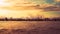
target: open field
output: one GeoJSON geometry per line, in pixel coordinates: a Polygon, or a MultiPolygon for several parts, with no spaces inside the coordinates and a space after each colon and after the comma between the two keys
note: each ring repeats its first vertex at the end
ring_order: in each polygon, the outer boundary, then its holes
{"type": "Polygon", "coordinates": [[[60,34],[60,21],[0,21],[0,34],[60,34]]]}

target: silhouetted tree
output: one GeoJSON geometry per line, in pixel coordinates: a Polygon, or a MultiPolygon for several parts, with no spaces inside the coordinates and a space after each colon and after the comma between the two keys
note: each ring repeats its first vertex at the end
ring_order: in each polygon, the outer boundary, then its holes
{"type": "Polygon", "coordinates": [[[6,22],[8,19],[6,16],[5,18],[6,22]]]}

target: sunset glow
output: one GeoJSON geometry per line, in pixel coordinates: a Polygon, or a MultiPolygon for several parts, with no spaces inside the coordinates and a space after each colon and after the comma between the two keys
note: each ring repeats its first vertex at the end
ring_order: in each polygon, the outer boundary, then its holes
{"type": "Polygon", "coordinates": [[[60,34],[60,0],[0,0],[0,34],[56,34],[54,33],[59,34],[60,34]]]}
{"type": "MultiPolygon", "coordinates": [[[[33,1],[29,2],[29,0],[24,1],[26,0],[12,0],[14,1],[10,0],[0,0],[0,16],[8,17],[9,19],[9,17],[18,18],[28,18],[26,17],[30,18],[34,18],[38,16],[43,16],[44,18],[47,17],[45,18],[49,17],[47,18],[55,17],[59,16],[58,10],[57,12],[53,11],[45,11],[42,9],[40,9],[36,6],[34,6],[38,4],[39,3],[35,4],[33,3],[37,1],[35,1],[31,2],[33,1]],[[20,3],[20,1],[21,1],[21,2],[20,3]]],[[[40,4],[42,5],[39,4],[41,8],[45,8],[50,6],[54,6],[52,4],[48,4],[44,5],[46,4],[40,4]]]]}
{"type": "Polygon", "coordinates": [[[5,0],[0,0],[0,6],[2,7],[7,6],[11,6],[11,3],[5,2],[5,0]]]}

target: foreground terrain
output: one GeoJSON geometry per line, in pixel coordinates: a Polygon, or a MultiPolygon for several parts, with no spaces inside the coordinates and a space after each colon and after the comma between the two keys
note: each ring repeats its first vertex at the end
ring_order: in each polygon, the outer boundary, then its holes
{"type": "Polygon", "coordinates": [[[0,34],[60,34],[60,21],[0,21],[0,34]]]}

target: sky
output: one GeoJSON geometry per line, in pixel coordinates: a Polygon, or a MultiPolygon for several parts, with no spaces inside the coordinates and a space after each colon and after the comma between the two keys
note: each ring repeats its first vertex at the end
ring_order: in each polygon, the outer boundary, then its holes
{"type": "MultiPolygon", "coordinates": [[[[0,0],[0,16],[2,18],[2,17],[13,17],[13,18],[26,18],[26,17],[32,18],[33,16],[34,18],[37,17],[39,15],[39,16],[42,16],[47,18],[52,18],[52,17],[60,17],[60,11],[45,11],[40,9],[40,10],[38,10],[32,7],[30,7],[30,10],[28,10],[28,7],[26,7],[24,10],[21,10],[22,8],[21,7],[19,7],[20,5],[25,5],[28,6],[32,4],[32,6],[34,5],[34,2],[35,4],[48,4],[49,6],[50,4],[54,5],[54,4],[56,4],[56,2],[59,2],[60,0],[14,0],[12,1],[12,0],[8,0],[6,1],[6,0],[0,0]],[[24,4],[24,3],[27,3],[28,5],[24,4]],[[19,10],[17,10],[18,8],[19,10]],[[26,8],[27,10],[25,10],[26,8]],[[33,8],[33,11],[32,8],[33,8]],[[19,5],[19,6],[18,6],[19,5]]],[[[24,8],[24,7],[23,8],[24,8]]]]}
{"type": "Polygon", "coordinates": [[[28,1],[33,2],[37,4],[43,4],[48,3],[46,4],[51,4],[55,3],[55,0],[30,0],[28,1]]]}

